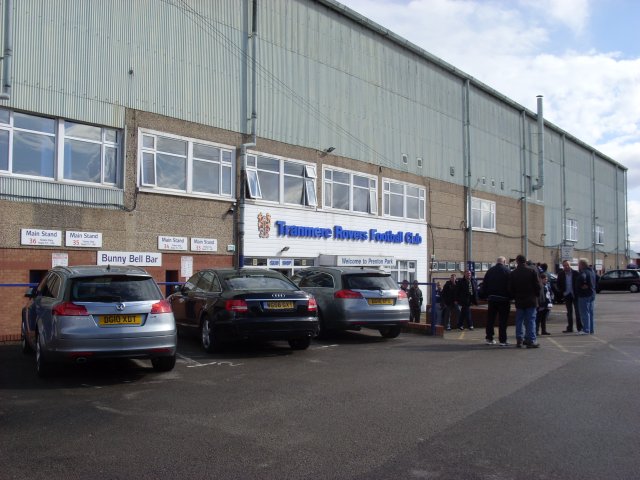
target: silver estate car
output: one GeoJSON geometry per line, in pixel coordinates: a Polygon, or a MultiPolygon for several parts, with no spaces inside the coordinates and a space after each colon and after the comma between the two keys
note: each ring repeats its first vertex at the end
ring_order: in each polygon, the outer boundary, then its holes
{"type": "Polygon", "coordinates": [[[378,330],[384,338],[395,338],[400,334],[402,326],[408,322],[410,309],[406,293],[400,289],[389,273],[379,269],[355,267],[319,267],[306,268],[298,271],[292,279],[301,289],[312,294],[317,301],[320,333],[325,334],[332,330],[359,330],[364,327],[378,330]]]}
{"type": "Polygon", "coordinates": [[[56,267],[48,272],[37,288],[29,288],[25,295],[30,300],[23,309],[21,331],[23,353],[35,351],[37,373],[46,377],[53,362],[72,361],[82,363],[95,358],[149,358],[156,371],[168,371],[174,368],[176,357],[177,334],[175,321],[170,304],[164,298],[154,279],[143,268],[127,266],[78,266],[74,267],[56,267]]]}

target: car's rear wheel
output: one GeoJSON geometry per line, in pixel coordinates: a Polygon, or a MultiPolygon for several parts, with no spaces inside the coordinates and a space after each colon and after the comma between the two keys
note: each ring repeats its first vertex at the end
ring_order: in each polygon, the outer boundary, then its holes
{"type": "Polygon", "coordinates": [[[211,321],[208,316],[204,316],[201,323],[201,344],[203,348],[206,352],[211,353],[215,351],[219,348],[219,341],[215,335],[213,330],[213,326],[211,321]]]}
{"type": "Polygon", "coordinates": [[[296,350],[304,350],[308,348],[310,346],[311,340],[309,337],[305,337],[307,338],[293,339],[288,341],[289,344],[291,349],[296,350]]]}
{"type": "Polygon", "coordinates": [[[631,293],[636,293],[640,290],[639,289],[638,285],[634,284],[633,284],[631,285],[630,285],[629,289],[631,293]]]}
{"type": "Polygon", "coordinates": [[[387,338],[394,338],[398,337],[401,331],[401,327],[398,325],[395,326],[385,327],[379,329],[379,331],[382,337],[387,338]]]}
{"type": "Polygon", "coordinates": [[[326,327],[326,323],[324,317],[320,311],[318,311],[318,332],[315,338],[321,339],[325,339],[329,336],[330,330],[326,327]]]}
{"type": "Polygon", "coordinates": [[[45,360],[41,343],[41,339],[40,335],[38,331],[36,331],[36,347],[35,351],[36,355],[36,368],[38,376],[43,377],[41,378],[47,377],[50,373],[51,367],[49,363],[45,360]]]}
{"type": "Polygon", "coordinates": [[[165,372],[170,371],[174,368],[176,361],[176,356],[175,355],[168,357],[155,357],[150,360],[155,371],[161,372],[165,372]]]}

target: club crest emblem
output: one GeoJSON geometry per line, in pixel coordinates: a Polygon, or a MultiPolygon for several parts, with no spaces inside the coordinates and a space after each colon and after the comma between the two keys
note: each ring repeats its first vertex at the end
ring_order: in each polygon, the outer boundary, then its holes
{"type": "Polygon", "coordinates": [[[263,214],[262,212],[259,212],[257,218],[257,224],[258,228],[259,238],[269,238],[269,236],[271,225],[271,217],[270,213],[263,214]]]}

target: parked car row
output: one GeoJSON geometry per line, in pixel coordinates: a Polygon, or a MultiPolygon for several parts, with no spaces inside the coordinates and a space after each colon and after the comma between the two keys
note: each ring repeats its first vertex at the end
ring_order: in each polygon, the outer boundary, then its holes
{"type": "Polygon", "coordinates": [[[202,347],[206,352],[214,352],[226,342],[248,340],[286,340],[293,350],[303,350],[309,347],[312,338],[336,330],[376,329],[386,338],[396,338],[410,315],[407,294],[400,289],[388,273],[380,270],[351,267],[312,267],[302,270],[291,280],[276,271],[261,269],[207,269],[196,273],[165,299],[153,278],[143,268],[112,266],[77,266],[73,267],[56,267],[49,271],[37,287],[28,289],[25,295],[29,300],[22,312],[21,333],[23,353],[35,352],[36,368],[39,375],[46,376],[54,363],[74,361],[80,363],[99,358],[135,358],[150,359],[155,371],[169,371],[175,367],[178,330],[197,333],[202,347]]]}

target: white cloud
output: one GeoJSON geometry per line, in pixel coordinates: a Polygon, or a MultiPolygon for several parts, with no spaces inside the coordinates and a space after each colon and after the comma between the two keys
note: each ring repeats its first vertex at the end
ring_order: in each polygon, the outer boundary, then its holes
{"type": "Polygon", "coordinates": [[[570,28],[574,33],[580,34],[585,30],[590,14],[590,6],[588,0],[522,0],[519,2],[522,6],[539,11],[543,15],[545,15],[559,23],[563,24],[570,28]]]}
{"type": "MultiPolygon", "coordinates": [[[[571,31],[562,34],[578,36],[589,28],[590,0],[521,0],[517,2],[457,0],[340,0],[345,4],[532,110],[536,109],[536,95],[541,94],[545,97],[545,117],[559,127],[614,159],[628,168],[629,230],[636,218],[640,220],[640,58],[625,59],[617,52],[578,51],[563,51],[554,36],[563,25],[571,31]]],[[[640,241],[640,230],[630,236],[640,241]]]]}

